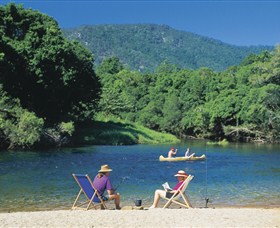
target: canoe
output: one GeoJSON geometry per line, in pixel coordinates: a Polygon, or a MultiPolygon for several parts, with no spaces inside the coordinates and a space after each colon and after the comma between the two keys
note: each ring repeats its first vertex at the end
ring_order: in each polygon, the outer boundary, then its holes
{"type": "Polygon", "coordinates": [[[205,160],[206,158],[205,154],[204,154],[199,157],[195,157],[197,156],[189,158],[185,157],[175,157],[169,158],[167,157],[168,158],[161,156],[163,155],[160,155],[159,160],[160,161],[167,161],[171,162],[182,161],[198,161],[205,160]]]}

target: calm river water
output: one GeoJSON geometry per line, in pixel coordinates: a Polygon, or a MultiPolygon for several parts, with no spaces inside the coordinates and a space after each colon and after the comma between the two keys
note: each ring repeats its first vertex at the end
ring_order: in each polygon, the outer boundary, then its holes
{"type": "Polygon", "coordinates": [[[162,188],[161,184],[167,181],[172,187],[177,183],[174,174],[181,169],[195,176],[188,186],[188,195],[194,207],[205,207],[205,197],[210,199],[209,207],[218,206],[280,206],[280,145],[230,144],[226,147],[216,146],[208,146],[202,141],[188,141],[174,146],[178,149],[178,156],[182,156],[188,146],[198,155],[206,154],[207,161],[183,162],[159,162],[158,158],[161,154],[166,155],[171,145],[105,146],[92,146],[43,151],[7,152],[0,152],[0,211],[20,211],[66,209],[70,208],[78,192],[79,188],[71,174],[76,173],[88,174],[93,179],[102,164],[108,163],[113,170],[111,177],[114,186],[119,186],[118,190],[122,196],[122,206],[133,205],[134,199],[142,199],[145,206],[151,206],[155,189],[162,188]]]}

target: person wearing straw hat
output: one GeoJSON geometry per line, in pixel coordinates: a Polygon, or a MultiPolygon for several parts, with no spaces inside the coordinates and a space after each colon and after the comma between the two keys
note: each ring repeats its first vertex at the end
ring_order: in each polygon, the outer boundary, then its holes
{"type": "Polygon", "coordinates": [[[172,189],[169,190],[165,188],[165,190],[162,190],[158,189],[155,191],[153,204],[152,205],[149,209],[156,208],[161,197],[171,198],[174,193],[180,188],[184,181],[188,176],[188,174],[184,172],[186,171],[180,170],[173,176],[176,176],[178,181],[177,185],[172,189]]]}
{"type": "Polygon", "coordinates": [[[110,173],[112,170],[109,166],[108,164],[104,164],[98,172],[98,173],[95,177],[93,183],[94,187],[98,190],[99,194],[101,195],[104,200],[115,200],[115,203],[116,209],[121,209],[120,204],[120,194],[116,192],[115,191],[112,185],[109,177],[110,173]],[[109,195],[104,195],[105,191],[106,189],[108,194],[109,195]]]}

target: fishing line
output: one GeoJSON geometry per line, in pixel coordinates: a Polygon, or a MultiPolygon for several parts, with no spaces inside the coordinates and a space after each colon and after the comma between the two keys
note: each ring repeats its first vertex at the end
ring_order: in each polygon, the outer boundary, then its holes
{"type": "Polygon", "coordinates": [[[128,177],[125,177],[121,178],[121,180],[116,186],[114,189],[115,191],[120,187],[122,183],[124,183],[125,180],[130,179],[128,177]]]}
{"type": "Polygon", "coordinates": [[[209,200],[208,195],[208,165],[207,163],[208,159],[207,144],[207,140],[205,143],[206,158],[205,161],[205,172],[206,170],[205,175],[205,208],[208,208],[208,204],[209,200]]]}

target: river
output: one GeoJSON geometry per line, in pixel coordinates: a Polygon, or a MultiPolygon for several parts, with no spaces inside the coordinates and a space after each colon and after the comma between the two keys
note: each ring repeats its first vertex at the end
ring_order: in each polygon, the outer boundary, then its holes
{"type": "Polygon", "coordinates": [[[209,198],[208,207],[229,206],[280,206],[279,190],[280,186],[280,145],[257,144],[241,143],[224,146],[211,146],[202,141],[193,140],[175,145],[147,145],[123,146],[89,146],[74,148],[55,149],[44,151],[5,151],[0,153],[0,211],[29,211],[44,210],[67,209],[71,207],[80,188],[72,177],[72,173],[88,174],[93,179],[102,164],[109,164],[112,169],[111,178],[113,185],[117,186],[122,198],[122,206],[133,205],[134,199],[142,199],[145,206],[151,206],[155,189],[162,189],[161,184],[167,181],[173,187],[177,181],[174,175],[180,169],[195,176],[186,190],[194,207],[206,207],[205,198],[209,198]],[[178,148],[178,156],[183,156],[187,146],[199,156],[204,154],[208,157],[205,161],[169,162],[159,162],[158,158],[161,154],[166,155],[171,146],[178,148]]]}

